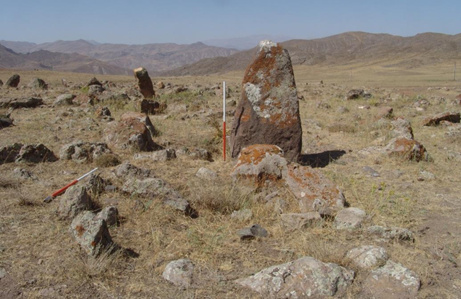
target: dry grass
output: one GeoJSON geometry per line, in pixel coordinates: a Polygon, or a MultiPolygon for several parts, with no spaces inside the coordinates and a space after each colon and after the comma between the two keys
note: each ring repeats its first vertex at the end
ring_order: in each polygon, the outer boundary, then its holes
{"type": "MultiPolygon", "coordinates": [[[[229,179],[234,161],[220,159],[222,152],[220,141],[220,97],[211,93],[200,93],[195,89],[175,95],[160,95],[159,100],[168,103],[167,114],[151,116],[152,123],[161,133],[154,141],[172,148],[205,148],[213,153],[214,163],[182,157],[164,162],[134,160],[131,152],[116,152],[117,158],[151,170],[177,190],[200,212],[196,220],[179,214],[155,198],[131,198],[119,192],[101,194],[97,200],[101,205],[115,202],[122,217],[121,226],[109,228],[114,241],[123,248],[128,248],[140,255],[136,258],[122,254],[104,255],[97,260],[88,260],[68,232],[69,223],[58,220],[55,214],[59,199],[45,205],[41,201],[53,191],[96,166],[101,166],[100,175],[122,185],[111,173],[117,160],[110,156],[86,165],[67,161],[32,165],[0,164],[0,264],[16,282],[8,286],[30,298],[57,297],[86,298],[90,297],[113,298],[258,298],[234,284],[233,280],[257,272],[263,268],[307,255],[348,267],[345,252],[359,245],[380,244],[387,249],[392,259],[415,271],[422,279],[421,297],[445,296],[450,298],[459,293],[453,285],[459,284],[452,261],[461,262],[458,197],[460,178],[456,173],[461,161],[454,159],[450,152],[461,153],[461,138],[445,136],[446,128],[421,127],[423,117],[447,110],[460,110],[449,103],[461,91],[450,81],[442,68],[429,67],[410,71],[374,66],[354,66],[327,68],[301,66],[294,69],[299,92],[305,99],[300,104],[303,132],[303,152],[310,154],[342,149],[347,153],[335,161],[331,161],[321,171],[339,186],[351,206],[363,209],[368,215],[364,225],[398,226],[412,229],[416,235],[415,243],[388,242],[383,244],[370,239],[360,231],[336,231],[329,220],[305,230],[288,233],[281,227],[279,210],[261,200],[265,196],[229,179]],[[388,142],[389,122],[377,120],[378,110],[384,106],[394,107],[394,115],[404,117],[411,121],[416,139],[426,147],[435,162],[407,162],[376,153],[364,154],[360,150],[388,142]],[[168,261],[189,257],[196,265],[193,288],[182,291],[162,279],[161,275],[168,261]],[[247,242],[240,241],[235,231],[256,223],[270,231],[270,237],[247,242]],[[345,101],[344,96],[351,88],[364,88],[374,96],[370,99],[345,101]],[[217,171],[218,179],[214,181],[200,179],[194,175],[201,166],[217,171]],[[230,216],[233,210],[251,209],[253,215],[250,220],[240,222],[230,216]],[[26,168],[36,176],[37,180],[15,177],[13,170],[16,166],[26,168]],[[425,97],[432,104],[418,112],[413,103],[425,97]],[[375,169],[380,177],[373,177],[363,170],[365,166],[375,169]],[[420,180],[422,171],[431,172],[435,177],[420,180]],[[137,209],[137,201],[143,202],[143,209],[137,209]]],[[[97,120],[92,107],[17,109],[12,114],[16,127],[0,130],[0,146],[15,143],[43,143],[57,154],[63,145],[76,140],[99,142],[103,136],[104,123],[97,120]]],[[[48,105],[66,89],[60,84],[61,77],[76,83],[87,83],[92,75],[20,71],[24,83],[41,76],[51,87],[49,91],[36,93],[42,96],[48,105]]],[[[169,78],[154,78],[180,86],[212,86],[224,80],[237,91],[244,72],[220,76],[169,78]]],[[[108,104],[116,119],[125,111],[135,109],[136,103],[114,103],[108,104]]],[[[99,80],[109,80],[125,88],[133,85],[133,78],[97,76],[99,80]]],[[[280,190],[280,199],[287,203],[285,212],[299,212],[290,194],[280,190]]],[[[31,94],[30,89],[0,90],[4,98],[31,94]]],[[[349,298],[356,296],[365,273],[359,272],[355,283],[349,291],[349,298]]],[[[14,72],[2,70],[0,77],[4,82],[14,72]]],[[[233,96],[238,101],[238,91],[233,96]]]]}

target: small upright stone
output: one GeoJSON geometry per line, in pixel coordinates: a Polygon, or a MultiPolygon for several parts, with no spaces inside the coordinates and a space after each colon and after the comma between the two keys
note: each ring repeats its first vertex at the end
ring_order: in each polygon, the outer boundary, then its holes
{"type": "Polygon", "coordinates": [[[6,85],[8,87],[15,88],[19,85],[20,79],[20,75],[16,74],[14,74],[7,80],[6,85]]]}
{"type": "Polygon", "coordinates": [[[72,219],[78,214],[83,211],[91,209],[91,201],[89,197],[85,187],[81,186],[73,186],[68,189],[62,197],[59,202],[58,213],[59,218],[63,220],[66,219],[72,219]]]}
{"type": "Polygon", "coordinates": [[[39,78],[34,78],[28,85],[28,87],[36,89],[40,89],[44,90],[48,89],[48,85],[45,82],[45,81],[39,78]]]}
{"type": "Polygon", "coordinates": [[[152,82],[150,78],[146,69],[142,67],[139,68],[135,69],[134,70],[134,74],[138,81],[138,86],[142,95],[146,98],[153,98],[155,95],[152,82]]]}
{"type": "Polygon", "coordinates": [[[270,41],[263,41],[259,43],[260,49],[257,57],[247,69],[242,84],[242,92],[241,99],[235,111],[231,137],[231,156],[236,158],[244,147],[255,144],[271,144],[279,146],[285,153],[287,161],[296,161],[301,151],[302,139],[302,131],[300,119],[298,97],[291,60],[289,53],[279,45],[270,41]]]}

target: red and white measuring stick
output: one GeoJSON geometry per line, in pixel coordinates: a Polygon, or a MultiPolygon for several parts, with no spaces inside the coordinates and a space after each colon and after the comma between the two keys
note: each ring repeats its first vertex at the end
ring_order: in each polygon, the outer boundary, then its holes
{"type": "Polygon", "coordinates": [[[226,158],[226,84],[224,80],[223,82],[223,159],[225,162],[226,158]]]}
{"type": "Polygon", "coordinates": [[[50,196],[46,197],[44,200],[44,202],[49,203],[53,199],[64,192],[66,190],[73,185],[74,185],[84,178],[96,171],[99,168],[96,168],[85,174],[79,178],[71,182],[62,188],[56,191],[50,196]]]}

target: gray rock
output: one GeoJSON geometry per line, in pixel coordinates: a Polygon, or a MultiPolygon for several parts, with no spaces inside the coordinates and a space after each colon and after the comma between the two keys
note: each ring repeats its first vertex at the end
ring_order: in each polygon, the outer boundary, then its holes
{"type": "Polygon", "coordinates": [[[24,145],[20,143],[14,143],[14,144],[7,146],[1,147],[0,150],[0,164],[7,163],[11,163],[15,161],[17,156],[18,156],[21,149],[24,145]]]}
{"type": "Polygon", "coordinates": [[[30,171],[26,169],[17,167],[17,168],[14,169],[13,172],[17,177],[24,179],[28,179],[37,180],[37,177],[30,171]]]}
{"type": "Polygon", "coordinates": [[[101,85],[93,84],[88,87],[88,94],[89,96],[93,96],[101,94],[105,90],[101,85]]]}
{"type": "Polygon", "coordinates": [[[78,141],[73,143],[65,145],[61,149],[59,155],[61,159],[68,160],[72,160],[76,162],[81,163],[91,162],[105,154],[109,154],[113,152],[109,148],[106,143],[100,143],[102,142],[94,143],[78,141]]]}
{"type": "Polygon", "coordinates": [[[361,227],[361,225],[366,216],[366,213],[362,210],[357,208],[351,207],[342,210],[338,212],[335,218],[334,224],[337,230],[338,229],[355,229],[361,227]]]}
{"type": "Polygon", "coordinates": [[[4,278],[5,277],[7,273],[5,269],[4,268],[0,268],[0,279],[4,278]]]}
{"type": "Polygon", "coordinates": [[[391,228],[380,226],[371,226],[367,228],[367,233],[371,235],[377,236],[377,237],[389,240],[407,240],[405,241],[411,240],[409,241],[414,240],[414,236],[412,232],[409,230],[404,228],[396,227],[389,227],[391,228]]]}
{"type": "Polygon", "coordinates": [[[212,154],[207,150],[202,148],[196,148],[194,149],[189,151],[188,154],[191,158],[199,160],[203,160],[211,162],[213,162],[212,154]]]}
{"type": "Polygon", "coordinates": [[[236,233],[240,236],[241,240],[246,240],[253,239],[256,237],[265,237],[269,236],[267,230],[262,227],[258,224],[254,224],[253,226],[246,228],[241,229],[236,233]]]}
{"type": "Polygon", "coordinates": [[[62,197],[59,202],[58,213],[59,218],[63,220],[66,219],[72,219],[76,216],[81,212],[90,209],[92,205],[91,200],[87,193],[86,188],[82,186],[72,186],[68,188],[62,197]]]}
{"type": "Polygon", "coordinates": [[[366,246],[362,246],[352,249],[346,253],[346,258],[351,260],[352,264],[358,268],[363,270],[376,268],[384,265],[388,261],[389,257],[385,249],[381,247],[364,245],[366,246]]]}
{"type": "Polygon", "coordinates": [[[281,214],[281,223],[283,228],[287,231],[292,231],[306,228],[314,225],[321,222],[322,220],[320,213],[316,212],[309,212],[307,213],[291,213],[281,214]]]}
{"type": "Polygon", "coordinates": [[[359,99],[359,98],[364,96],[365,93],[363,89],[353,89],[349,91],[345,97],[345,100],[359,99]]]}
{"type": "Polygon", "coordinates": [[[201,178],[204,179],[209,180],[213,180],[217,178],[217,173],[214,171],[204,167],[202,167],[197,171],[196,176],[201,178]]]}
{"type": "Polygon", "coordinates": [[[115,175],[120,178],[123,177],[128,177],[145,178],[149,177],[154,174],[150,171],[152,170],[148,169],[139,168],[127,162],[120,164],[115,170],[115,175]]]}
{"type": "Polygon", "coordinates": [[[390,137],[393,138],[399,138],[414,139],[413,131],[410,122],[407,120],[402,118],[398,118],[398,119],[392,121],[391,123],[392,129],[390,133],[390,137]]]}
{"type": "Polygon", "coordinates": [[[416,298],[420,287],[420,279],[414,272],[395,262],[388,260],[386,264],[382,267],[372,271],[370,273],[364,281],[361,295],[366,298],[386,299],[389,298],[416,298]]]}
{"type": "Polygon", "coordinates": [[[72,222],[70,228],[73,237],[85,252],[92,257],[96,257],[108,250],[113,249],[115,245],[111,237],[105,220],[96,218],[94,213],[89,211],[85,211],[76,216],[72,222]]]}
{"type": "Polygon", "coordinates": [[[270,267],[263,270],[249,277],[236,280],[236,283],[249,288],[258,293],[262,296],[272,298],[305,298],[310,297],[321,298],[325,298],[329,296],[338,296],[344,294],[347,288],[353,282],[354,272],[332,263],[324,263],[311,257],[304,257],[297,260],[287,263],[270,267]]]}
{"type": "Polygon", "coordinates": [[[144,197],[158,197],[162,199],[163,203],[174,208],[175,209],[184,212],[187,216],[196,217],[197,213],[190,205],[188,201],[181,196],[177,191],[173,189],[164,181],[158,178],[149,177],[151,178],[139,179],[135,178],[127,179],[122,187],[122,191],[129,194],[144,197]]]}
{"type": "Polygon", "coordinates": [[[249,209],[242,209],[244,210],[234,211],[232,212],[231,217],[233,219],[242,222],[250,220],[253,216],[253,214],[251,210],[249,209]]]}
{"type": "Polygon", "coordinates": [[[45,82],[45,81],[39,78],[36,78],[32,80],[28,85],[29,88],[40,89],[45,90],[49,87],[48,86],[45,82]]]}
{"type": "Polygon", "coordinates": [[[3,108],[15,108],[13,109],[22,108],[34,108],[44,104],[42,99],[41,98],[33,97],[28,97],[30,98],[12,99],[1,99],[0,102],[0,107],[3,108]]]}
{"type": "Polygon", "coordinates": [[[193,272],[195,267],[191,260],[187,259],[181,259],[168,263],[162,275],[164,279],[174,284],[175,285],[185,289],[189,288],[192,284],[193,278],[193,272]]]}
{"type": "Polygon", "coordinates": [[[53,106],[58,106],[73,105],[73,100],[76,96],[72,94],[63,94],[59,96],[58,96],[55,101],[54,100],[53,106]]]}
{"type": "Polygon", "coordinates": [[[117,225],[119,219],[118,218],[119,212],[118,214],[118,209],[114,206],[109,206],[104,208],[96,215],[95,219],[101,219],[105,221],[108,227],[109,226],[117,225]]]}
{"type": "Polygon", "coordinates": [[[17,156],[16,157],[15,162],[19,163],[23,162],[30,163],[53,162],[58,160],[52,151],[42,144],[37,144],[35,145],[26,145],[22,146],[17,156]]]}
{"type": "Polygon", "coordinates": [[[174,149],[162,149],[164,150],[160,150],[150,153],[139,153],[134,156],[135,159],[148,159],[157,162],[165,162],[174,159],[176,159],[176,153],[174,149]]]}

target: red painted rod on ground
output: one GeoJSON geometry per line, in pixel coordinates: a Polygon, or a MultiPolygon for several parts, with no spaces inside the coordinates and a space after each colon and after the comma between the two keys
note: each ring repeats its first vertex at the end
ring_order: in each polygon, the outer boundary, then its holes
{"type": "Polygon", "coordinates": [[[44,202],[51,202],[51,200],[61,194],[66,190],[73,185],[74,185],[87,176],[91,174],[97,170],[99,168],[96,168],[85,174],[79,178],[71,182],[62,188],[56,191],[50,196],[46,197],[44,200],[44,202]]]}

